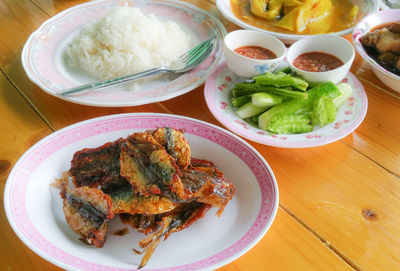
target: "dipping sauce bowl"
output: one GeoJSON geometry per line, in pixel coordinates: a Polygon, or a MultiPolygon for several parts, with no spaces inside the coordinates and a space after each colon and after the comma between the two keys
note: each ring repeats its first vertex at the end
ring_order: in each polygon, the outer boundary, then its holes
{"type": "Polygon", "coordinates": [[[293,71],[307,81],[312,85],[328,81],[331,81],[336,84],[342,80],[348,73],[355,56],[355,52],[351,43],[345,39],[341,37],[333,35],[318,35],[299,40],[292,44],[288,50],[287,57],[286,57],[288,64],[293,71]],[[321,71],[308,71],[300,69],[294,65],[295,60],[300,56],[308,53],[320,53],[320,55],[325,55],[331,58],[335,58],[341,61],[343,65],[337,66],[331,70],[321,71]]]}
{"type": "Polygon", "coordinates": [[[237,74],[238,76],[248,78],[261,74],[275,70],[284,59],[286,54],[286,47],[280,40],[268,34],[257,31],[249,30],[236,30],[227,34],[224,39],[224,54],[226,62],[230,70],[237,74]],[[257,59],[245,56],[246,54],[237,49],[241,48],[245,49],[251,47],[256,50],[259,47],[264,48],[271,52],[276,57],[267,59],[257,59]]]}

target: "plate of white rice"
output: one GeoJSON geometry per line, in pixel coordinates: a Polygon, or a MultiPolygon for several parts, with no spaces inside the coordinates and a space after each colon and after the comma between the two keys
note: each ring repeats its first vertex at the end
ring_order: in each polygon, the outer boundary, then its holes
{"type": "Polygon", "coordinates": [[[220,21],[207,12],[188,3],[172,0],[131,0],[105,1],[93,1],[67,9],[43,23],[28,39],[22,51],[22,64],[28,78],[49,94],[68,101],[85,105],[111,107],[134,106],[167,100],[191,91],[203,83],[221,61],[222,57],[222,39],[227,32],[220,21]],[[170,65],[181,55],[199,43],[212,38],[216,40],[214,49],[210,56],[196,69],[179,75],[166,74],[120,84],[100,89],[87,91],[67,96],[58,94],[67,89],[89,83],[101,81],[158,67],[170,65]]]}

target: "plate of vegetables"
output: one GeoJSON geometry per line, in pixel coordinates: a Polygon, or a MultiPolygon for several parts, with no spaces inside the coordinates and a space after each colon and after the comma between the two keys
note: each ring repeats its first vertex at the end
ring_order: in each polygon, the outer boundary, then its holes
{"type": "Polygon", "coordinates": [[[341,139],[356,129],[362,122],[367,112],[368,100],[363,86],[353,74],[349,72],[343,80],[336,85],[331,82],[325,82],[312,87],[308,82],[297,76],[287,67],[274,72],[269,72],[249,79],[239,77],[228,68],[226,63],[222,63],[206,81],[204,95],[207,104],[214,117],[226,127],[235,133],[250,140],[263,144],[277,147],[294,148],[314,147],[324,145],[341,139]]]}

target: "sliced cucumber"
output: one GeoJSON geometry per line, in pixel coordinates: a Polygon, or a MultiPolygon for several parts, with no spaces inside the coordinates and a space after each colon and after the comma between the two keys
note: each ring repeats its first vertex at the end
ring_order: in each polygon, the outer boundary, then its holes
{"type": "Polygon", "coordinates": [[[311,124],[311,120],[309,115],[305,114],[292,114],[288,115],[275,116],[269,123],[268,131],[279,134],[285,133],[286,134],[291,134],[304,133],[309,132],[313,130],[313,126],[311,124]]]}
{"type": "Polygon", "coordinates": [[[258,126],[258,122],[259,114],[257,115],[255,115],[251,117],[251,121],[258,126]]]}
{"type": "Polygon", "coordinates": [[[346,83],[339,83],[337,86],[339,90],[341,93],[339,96],[333,99],[333,103],[335,104],[336,108],[340,107],[350,96],[352,92],[352,89],[350,84],[346,83]]]}
{"type": "Polygon", "coordinates": [[[239,117],[243,119],[251,117],[259,114],[267,110],[270,107],[260,107],[256,106],[250,102],[248,102],[237,109],[235,112],[239,117]]]}
{"type": "Polygon", "coordinates": [[[252,95],[251,94],[252,99],[252,103],[256,106],[261,106],[259,107],[266,106],[273,106],[282,102],[283,100],[283,98],[279,96],[267,93],[256,93],[252,95]]]}
{"type": "Polygon", "coordinates": [[[249,95],[243,95],[245,96],[233,97],[232,100],[232,106],[235,107],[239,107],[248,102],[251,100],[251,96],[249,95]]]}

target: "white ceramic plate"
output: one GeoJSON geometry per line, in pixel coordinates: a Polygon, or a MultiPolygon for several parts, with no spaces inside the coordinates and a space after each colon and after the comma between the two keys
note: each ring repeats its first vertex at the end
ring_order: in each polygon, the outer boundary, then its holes
{"type": "MultiPolygon", "coordinates": [[[[86,147],[96,147],[105,143],[138,131],[168,126],[186,130],[185,135],[191,147],[193,157],[212,160],[225,175],[236,186],[236,193],[225,209],[221,217],[215,216],[216,209],[212,209],[201,219],[185,230],[173,234],[165,241],[161,242],[145,269],[158,270],[182,270],[215,269],[232,261],[246,252],[260,240],[273,222],[278,206],[278,190],[275,178],[269,166],[260,154],[242,139],[223,129],[208,123],[184,117],[164,114],[138,113],[107,116],[78,123],[53,133],[36,144],[21,157],[12,170],[7,181],[4,194],[4,204],[7,216],[13,229],[25,244],[43,258],[67,270],[131,270],[137,268],[141,258],[132,252],[131,248],[137,248],[137,242],[145,236],[131,229],[129,234],[124,236],[116,236],[109,234],[104,248],[97,248],[83,244],[65,221],[59,191],[49,185],[56,177],[60,177],[62,172],[69,169],[72,156],[76,151],[86,147]]],[[[109,233],[125,228],[117,218],[111,221],[109,233]]]]}
{"type": "Polygon", "coordinates": [[[313,132],[298,134],[285,134],[277,135],[260,129],[245,122],[236,115],[231,104],[231,90],[235,83],[244,80],[229,70],[225,63],[222,63],[206,81],[204,93],[208,107],[216,119],[229,129],[239,135],[256,142],[267,145],[279,147],[292,148],[299,148],[321,146],[341,139],[349,134],[359,126],[365,117],[367,110],[368,102],[366,94],[362,85],[354,75],[349,72],[343,80],[351,85],[353,90],[351,97],[339,109],[337,113],[336,121],[323,127],[314,127],[313,132]]]}
{"type": "Polygon", "coordinates": [[[184,2],[173,0],[121,0],[117,1],[103,0],[101,1],[91,1],[65,10],[43,23],[29,38],[22,51],[22,65],[28,77],[47,93],[62,99],[72,102],[86,105],[110,107],[133,106],[167,100],[183,94],[202,84],[207,77],[221,61],[222,53],[222,39],[226,32],[224,26],[214,17],[205,11],[184,2]],[[155,80],[138,83],[139,87],[132,90],[132,82],[112,86],[102,89],[76,94],[66,97],[56,94],[63,90],[99,80],[82,71],[71,68],[67,63],[65,56],[65,50],[72,39],[79,31],[85,25],[96,19],[101,19],[113,6],[120,6],[139,7],[144,14],[153,14],[163,20],[174,21],[183,27],[186,32],[192,36],[195,44],[211,38],[216,38],[217,42],[213,52],[208,59],[195,69],[179,76],[165,76],[155,80]]]}
{"type": "MultiPolygon", "coordinates": [[[[241,20],[234,15],[232,11],[232,0],[216,0],[217,7],[224,17],[230,21],[241,27],[246,29],[257,30],[273,35],[278,38],[282,40],[285,44],[290,44],[300,39],[308,36],[309,35],[289,34],[269,31],[255,26],[241,20]]],[[[376,11],[378,11],[380,3],[379,0],[352,0],[352,2],[360,7],[361,18],[376,11]]],[[[333,34],[342,36],[351,33],[353,27],[337,32],[333,33],[333,34]]]]}

